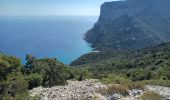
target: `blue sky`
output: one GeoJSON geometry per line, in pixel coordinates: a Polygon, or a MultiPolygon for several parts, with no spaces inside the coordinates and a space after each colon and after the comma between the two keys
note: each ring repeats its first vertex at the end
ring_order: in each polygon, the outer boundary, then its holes
{"type": "Polygon", "coordinates": [[[99,15],[100,10],[100,6],[103,2],[110,1],[115,1],[113,0],[0,0],[0,15],[9,16],[15,16],[20,15],[18,16],[33,15],[37,16],[44,15],[91,15],[99,15]]]}

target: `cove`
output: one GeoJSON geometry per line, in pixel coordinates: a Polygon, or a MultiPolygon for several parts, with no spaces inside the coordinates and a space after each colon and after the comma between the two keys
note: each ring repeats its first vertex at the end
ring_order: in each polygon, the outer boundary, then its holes
{"type": "Polygon", "coordinates": [[[83,40],[83,35],[86,31],[92,27],[95,21],[96,23],[97,17],[93,16],[39,16],[35,17],[11,16],[2,16],[4,17],[0,17],[0,51],[1,51],[7,54],[16,56],[22,59],[23,64],[24,63],[26,54],[30,54],[39,58],[49,57],[50,58],[57,58],[57,59],[65,64],[69,64],[76,59],[82,55],[92,51],[92,49],[87,42],[83,40]]]}

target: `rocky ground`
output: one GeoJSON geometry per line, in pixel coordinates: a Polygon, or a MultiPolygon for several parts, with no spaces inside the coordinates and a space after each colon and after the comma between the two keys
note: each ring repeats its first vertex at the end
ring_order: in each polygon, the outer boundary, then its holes
{"type": "Polygon", "coordinates": [[[147,89],[154,92],[159,94],[163,96],[166,100],[170,100],[170,87],[157,86],[153,86],[149,85],[145,87],[147,88],[147,89]]]}
{"type": "MultiPolygon", "coordinates": [[[[145,90],[140,90],[136,89],[130,90],[128,92],[129,95],[125,97],[119,94],[113,94],[108,96],[104,95],[101,94],[96,92],[97,90],[102,89],[107,89],[107,87],[108,86],[104,85],[96,80],[87,80],[83,81],[68,81],[68,85],[64,86],[56,86],[49,88],[37,87],[30,91],[30,95],[33,96],[37,96],[41,97],[42,100],[139,100],[139,96],[142,95],[145,90]]],[[[158,93],[163,96],[167,98],[166,99],[170,98],[170,88],[158,86],[148,86],[150,85],[144,87],[146,88],[144,89],[149,90],[158,93]]]]}
{"type": "Polygon", "coordinates": [[[85,81],[68,81],[68,85],[64,86],[57,86],[50,88],[45,88],[41,87],[35,88],[34,89],[30,91],[32,97],[33,96],[39,96],[43,98],[41,99],[50,100],[82,100],[87,99],[92,100],[90,99],[101,98],[98,100],[103,100],[105,99],[102,95],[95,93],[96,90],[100,88],[106,88],[106,85],[101,84],[100,82],[96,82],[96,80],[87,80],[85,81]]]}

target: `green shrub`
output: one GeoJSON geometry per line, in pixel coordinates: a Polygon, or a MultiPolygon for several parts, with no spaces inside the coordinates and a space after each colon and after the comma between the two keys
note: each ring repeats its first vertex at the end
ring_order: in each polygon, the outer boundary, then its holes
{"type": "Polygon", "coordinates": [[[27,83],[24,79],[21,73],[12,73],[9,75],[8,76],[6,81],[1,81],[0,84],[0,89],[1,89],[0,91],[1,99],[4,98],[8,97],[11,98],[15,98],[21,96],[27,97],[28,96],[27,87],[28,87],[27,83]]]}
{"type": "Polygon", "coordinates": [[[170,80],[146,80],[141,82],[144,84],[152,85],[156,85],[163,86],[170,87],[170,80]]]}
{"type": "Polygon", "coordinates": [[[10,56],[2,55],[0,55],[0,80],[5,80],[7,78],[8,74],[13,73],[11,72],[16,72],[20,71],[21,67],[21,63],[20,59],[10,56]]]}
{"type": "Polygon", "coordinates": [[[43,79],[42,75],[36,73],[34,74],[30,74],[30,75],[25,77],[26,80],[28,84],[28,89],[31,89],[39,86],[42,85],[43,79]]]}
{"type": "Polygon", "coordinates": [[[135,81],[139,81],[149,79],[151,78],[151,74],[150,76],[151,73],[146,70],[142,69],[138,69],[134,71],[133,70],[131,77],[132,80],[135,81]]]}
{"type": "Polygon", "coordinates": [[[85,80],[85,77],[82,72],[79,77],[78,81],[82,81],[85,80]]]}
{"type": "Polygon", "coordinates": [[[102,78],[101,81],[106,84],[112,83],[119,84],[128,83],[132,81],[130,80],[126,77],[120,74],[120,75],[113,74],[109,74],[109,76],[108,74],[106,78],[102,78]]]}
{"type": "Polygon", "coordinates": [[[26,81],[24,80],[24,76],[22,75],[21,70],[22,65],[20,59],[10,56],[4,55],[0,55],[0,99],[3,100],[22,100],[28,97],[29,97],[29,95],[27,91],[28,85],[26,81]]]}
{"type": "Polygon", "coordinates": [[[48,87],[50,87],[56,85],[64,85],[68,82],[66,82],[68,72],[67,71],[66,66],[65,68],[64,64],[62,64],[56,61],[56,59],[50,59],[46,58],[48,59],[43,59],[41,60],[42,64],[46,65],[46,67],[44,69],[44,73],[42,73],[43,75],[43,86],[48,87]]]}
{"type": "Polygon", "coordinates": [[[56,85],[64,85],[68,82],[65,80],[67,80],[69,76],[69,72],[65,65],[59,62],[54,58],[53,60],[53,58],[49,58],[37,59],[34,57],[30,55],[26,55],[28,56],[26,58],[27,62],[24,69],[23,68],[23,72],[27,75],[30,75],[31,78],[27,79],[32,81],[28,82],[30,83],[29,88],[32,88],[38,86],[42,84],[45,87],[50,87],[56,85]],[[32,75],[30,74],[36,74],[39,76],[32,75]],[[43,82],[42,80],[43,77],[43,82]],[[35,80],[38,79],[37,81],[35,80]]]}

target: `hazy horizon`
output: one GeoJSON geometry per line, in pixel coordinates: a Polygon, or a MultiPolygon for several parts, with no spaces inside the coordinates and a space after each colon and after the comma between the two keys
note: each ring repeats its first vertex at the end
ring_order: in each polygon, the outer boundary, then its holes
{"type": "Polygon", "coordinates": [[[18,17],[6,17],[0,18],[0,36],[1,34],[0,41],[0,52],[2,52],[8,55],[12,55],[21,58],[23,63],[25,63],[25,58],[26,54],[30,54],[35,56],[38,58],[50,57],[51,58],[56,58],[60,61],[66,64],[69,64],[80,56],[89,52],[91,52],[92,49],[87,42],[82,39],[84,33],[93,26],[93,22],[94,24],[98,18],[88,17],[18,17]]]}
{"type": "Polygon", "coordinates": [[[104,2],[113,1],[118,1],[116,0],[84,0],[86,1],[78,0],[73,0],[75,1],[67,0],[28,0],[0,0],[0,16],[98,16],[100,12],[100,7],[104,2]]]}

